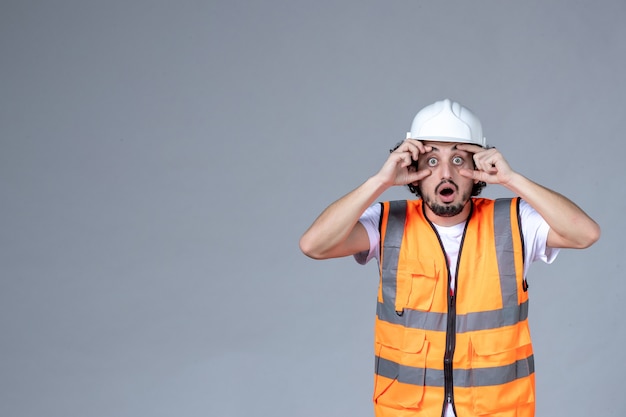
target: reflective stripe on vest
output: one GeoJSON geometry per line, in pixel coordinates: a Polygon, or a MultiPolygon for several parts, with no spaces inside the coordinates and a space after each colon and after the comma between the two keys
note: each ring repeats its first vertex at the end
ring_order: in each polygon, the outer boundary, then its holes
{"type": "MultiPolygon", "coordinates": [[[[528,315],[528,301],[524,301],[521,305],[510,306],[497,310],[470,313],[466,314],[457,314],[456,321],[456,332],[461,333],[502,327],[516,324],[527,319],[528,315]]],[[[401,312],[396,312],[394,308],[388,308],[382,303],[378,303],[377,312],[379,319],[390,323],[402,325],[413,328],[419,329],[446,332],[447,313],[428,312],[413,310],[406,308],[401,312]]]]}
{"type": "MultiPolygon", "coordinates": [[[[534,356],[532,355],[527,358],[518,360],[513,364],[490,368],[474,369],[470,370],[464,369],[453,369],[453,375],[454,383],[455,387],[463,387],[499,385],[511,382],[522,377],[527,377],[534,372],[534,356]]],[[[382,376],[392,379],[397,378],[399,382],[418,385],[423,384],[436,387],[444,387],[444,370],[426,368],[428,369],[413,368],[398,364],[383,358],[376,357],[375,373],[382,376]],[[403,371],[401,368],[411,368],[403,371]]]]}
{"type": "Polygon", "coordinates": [[[388,226],[385,232],[383,251],[381,258],[382,274],[382,287],[383,309],[386,310],[383,314],[387,316],[396,315],[395,309],[396,291],[396,276],[399,254],[404,231],[404,227],[406,216],[406,201],[390,201],[390,217],[393,216],[393,221],[388,222],[388,226]]]}

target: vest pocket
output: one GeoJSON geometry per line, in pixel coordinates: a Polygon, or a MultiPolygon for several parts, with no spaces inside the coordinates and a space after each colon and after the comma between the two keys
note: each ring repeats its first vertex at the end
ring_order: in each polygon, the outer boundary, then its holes
{"type": "Polygon", "coordinates": [[[398,268],[397,275],[398,310],[405,308],[424,311],[430,311],[432,306],[439,277],[438,271],[433,260],[408,259],[402,266],[398,268]]]}
{"type": "Polygon", "coordinates": [[[469,381],[471,386],[474,411],[479,415],[489,414],[498,411],[507,410],[534,403],[534,361],[529,330],[525,327],[512,326],[508,328],[479,332],[471,336],[472,352],[469,374],[469,381]]]}
{"type": "MultiPolygon", "coordinates": [[[[402,346],[398,349],[376,342],[376,368],[374,386],[374,402],[379,405],[394,408],[419,408],[424,393],[426,358],[429,344],[423,333],[418,341],[412,340],[410,346],[402,346]]],[[[398,341],[399,345],[404,342],[398,341]]]]}

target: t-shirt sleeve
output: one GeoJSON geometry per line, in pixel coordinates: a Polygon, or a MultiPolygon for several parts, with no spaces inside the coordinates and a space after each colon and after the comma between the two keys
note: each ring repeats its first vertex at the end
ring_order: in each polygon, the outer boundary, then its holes
{"type": "Polygon", "coordinates": [[[547,238],[550,227],[540,214],[533,209],[528,203],[523,200],[520,203],[520,213],[525,246],[526,250],[525,258],[525,270],[532,263],[540,260],[548,264],[552,263],[557,256],[560,250],[556,248],[547,247],[547,238]]]}
{"type": "Polygon", "coordinates": [[[369,239],[369,251],[360,252],[354,255],[355,260],[360,264],[364,265],[374,258],[378,259],[379,254],[380,236],[379,225],[381,212],[381,208],[380,204],[374,204],[366,209],[359,219],[359,221],[364,227],[367,232],[369,239]]]}

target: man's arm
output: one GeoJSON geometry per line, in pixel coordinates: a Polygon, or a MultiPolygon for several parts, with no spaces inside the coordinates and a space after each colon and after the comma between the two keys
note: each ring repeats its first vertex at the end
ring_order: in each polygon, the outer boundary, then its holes
{"type": "Polygon", "coordinates": [[[324,210],[300,239],[300,247],[303,253],[314,259],[325,259],[351,255],[369,249],[369,240],[366,230],[358,221],[361,215],[387,187],[372,177],[356,189],[333,203],[324,210]]]}
{"type": "Polygon", "coordinates": [[[580,249],[589,247],[599,239],[601,233],[599,225],[574,203],[563,195],[538,184],[518,174],[513,177],[506,187],[521,197],[533,207],[544,219],[550,227],[546,243],[548,247],[557,248],[575,248],[580,249]]]}
{"type": "Polygon", "coordinates": [[[547,239],[547,246],[554,248],[585,248],[590,246],[600,238],[600,226],[574,203],[564,196],[532,181],[511,169],[504,157],[494,148],[485,150],[476,145],[458,145],[459,149],[474,153],[476,171],[464,170],[460,172],[465,176],[492,184],[500,184],[518,195],[533,207],[544,219],[550,227],[547,239]]]}
{"type": "Polygon", "coordinates": [[[417,140],[407,139],[390,155],[380,171],[357,188],[326,208],[303,235],[300,240],[300,247],[303,253],[314,259],[325,259],[351,255],[369,249],[369,238],[365,229],[358,221],[363,212],[388,188],[395,185],[404,185],[418,181],[432,173],[428,169],[415,171],[410,166],[413,160],[417,160],[420,153],[424,153],[431,150],[429,146],[426,146],[417,140]]]}

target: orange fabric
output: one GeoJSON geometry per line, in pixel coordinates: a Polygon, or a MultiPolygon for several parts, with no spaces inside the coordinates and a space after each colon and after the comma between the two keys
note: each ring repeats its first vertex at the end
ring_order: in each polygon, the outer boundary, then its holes
{"type": "MultiPolygon", "coordinates": [[[[471,375],[464,386],[459,386],[455,380],[454,401],[457,417],[480,416],[515,417],[534,417],[534,369],[518,369],[531,360],[533,355],[527,317],[515,324],[481,330],[457,332],[452,368],[471,375]],[[511,381],[493,385],[474,386],[474,375],[485,375],[484,370],[516,368],[522,377],[513,377],[511,381]]],[[[375,352],[378,360],[398,364],[412,383],[401,382],[403,378],[375,375],[374,398],[375,413],[377,417],[441,416],[444,403],[444,386],[438,383],[430,385],[428,376],[423,384],[415,383],[412,378],[419,380],[421,374],[441,375],[444,369],[444,357],[446,346],[446,331],[407,326],[382,320],[377,315],[375,327],[375,352]]],[[[397,266],[395,308],[399,316],[406,310],[448,314],[448,272],[445,256],[436,232],[424,216],[421,200],[407,201],[407,213],[397,266]]],[[[473,212],[468,222],[460,257],[456,290],[456,317],[502,309],[503,304],[498,263],[496,254],[493,219],[494,205],[492,200],[475,198],[473,212]]],[[[510,203],[514,262],[518,304],[526,303],[529,295],[523,289],[523,260],[522,245],[517,219],[516,199],[510,203]]],[[[382,248],[389,218],[389,203],[383,203],[383,216],[381,220],[381,244],[382,248]]],[[[383,283],[381,278],[378,299],[382,303],[383,283]]],[[[381,252],[381,265],[389,260],[384,260],[381,252]]]]}

